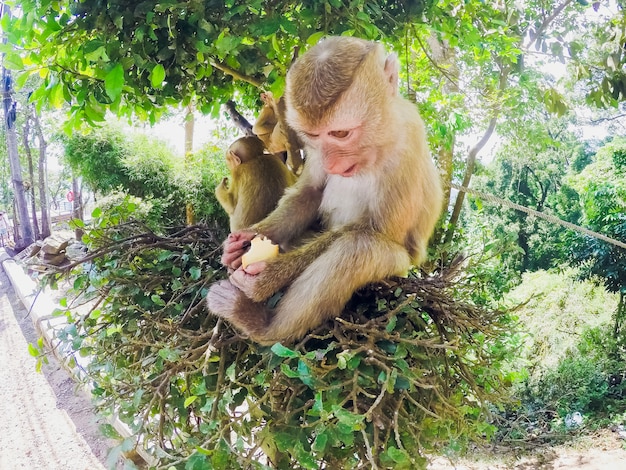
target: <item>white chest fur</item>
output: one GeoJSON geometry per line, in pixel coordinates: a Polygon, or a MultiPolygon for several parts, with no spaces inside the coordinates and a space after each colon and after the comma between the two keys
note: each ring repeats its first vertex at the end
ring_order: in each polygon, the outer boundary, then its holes
{"type": "Polygon", "coordinates": [[[376,189],[376,178],[370,174],[347,177],[336,175],[329,175],[327,181],[319,210],[322,218],[327,228],[337,228],[363,219],[366,215],[376,211],[377,194],[376,189]]]}

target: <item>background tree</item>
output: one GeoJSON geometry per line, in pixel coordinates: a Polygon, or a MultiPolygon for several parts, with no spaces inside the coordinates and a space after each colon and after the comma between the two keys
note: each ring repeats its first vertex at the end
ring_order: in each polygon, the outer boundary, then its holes
{"type": "MultiPolygon", "coordinates": [[[[16,215],[14,222],[15,232],[18,236],[15,241],[18,249],[26,247],[34,242],[34,236],[31,221],[29,216],[26,195],[18,149],[16,128],[17,112],[17,104],[13,98],[13,76],[7,68],[7,54],[2,55],[2,93],[4,124],[8,158],[10,167],[15,199],[16,215]]],[[[0,20],[4,24],[11,21],[12,16],[9,8],[3,3],[0,8],[0,20]]],[[[6,35],[3,35],[2,41],[6,46],[7,40],[6,35]]]]}
{"type": "Polygon", "coordinates": [[[194,215],[205,222],[209,217],[219,219],[223,216],[212,190],[226,172],[222,151],[214,147],[206,148],[178,159],[167,143],[141,132],[124,129],[118,124],[106,124],[85,134],[76,132],[70,137],[65,137],[65,159],[70,166],[95,193],[102,195],[120,192],[140,198],[151,205],[151,220],[161,219],[161,225],[177,225],[186,219],[187,201],[193,201],[194,215]]]}
{"type": "MultiPolygon", "coordinates": [[[[593,163],[588,166],[578,175],[572,178],[572,185],[580,195],[583,215],[582,222],[591,229],[621,241],[626,240],[626,139],[618,138],[600,148],[595,155],[593,163]]],[[[579,237],[572,250],[573,259],[581,268],[582,278],[598,277],[609,291],[619,294],[619,304],[615,315],[614,334],[615,338],[622,337],[626,342],[626,332],[623,327],[626,316],[626,250],[591,237],[579,237]]]]}
{"type": "MultiPolygon", "coordinates": [[[[576,134],[571,131],[572,120],[549,115],[539,107],[534,110],[525,107],[526,113],[500,126],[500,134],[504,142],[498,150],[493,161],[479,168],[475,187],[489,194],[495,194],[504,199],[573,223],[579,223],[581,214],[578,195],[567,183],[567,178],[581,170],[590,159],[591,150],[582,144],[576,134]]],[[[489,218],[496,232],[502,236],[515,233],[520,250],[511,253],[518,272],[522,273],[528,270],[547,269],[568,262],[572,233],[563,227],[512,209],[504,205],[485,203],[482,213],[489,218]]]]}

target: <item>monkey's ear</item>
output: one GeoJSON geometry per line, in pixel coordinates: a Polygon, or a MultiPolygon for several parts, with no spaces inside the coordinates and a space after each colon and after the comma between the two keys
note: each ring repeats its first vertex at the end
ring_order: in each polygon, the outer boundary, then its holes
{"type": "Polygon", "coordinates": [[[399,69],[399,65],[397,57],[395,54],[389,54],[386,59],[384,68],[384,72],[387,80],[390,86],[392,96],[396,96],[398,91],[399,69]]]}
{"type": "Polygon", "coordinates": [[[241,158],[232,150],[228,150],[228,156],[233,165],[233,166],[237,166],[241,164],[242,162],[241,158]]]}

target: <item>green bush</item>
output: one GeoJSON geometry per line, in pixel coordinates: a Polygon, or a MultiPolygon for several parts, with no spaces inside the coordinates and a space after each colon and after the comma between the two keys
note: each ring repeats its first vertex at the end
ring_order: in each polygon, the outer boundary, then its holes
{"type": "Polygon", "coordinates": [[[600,365],[588,357],[580,355],[577,351],[570,351],[569,355],[560,361],[556,369],[546,371],[542,377],[538,380],[535,386],[538,394],[542,397],[545,404],[555,410],[558,415],[562,417],[569,413],[576,411],[586,414],[601,410],[608,390],[608,377],[604,374],[600,365]]]}
{"type": "Polygon", "coordinates": [[[185,191],[187,199],[193,205],[197,221],[216,221],[228,227],[228,216],[218,203],[214,193],[215,188],[228,173],[228,169],[225,163],[224,150],[211,145],[208,145],[188,157],[186,163],[185,170],[178,174],[176,180],[177,185],[185,191]]]}
{"type": "Polygon", "coordinates": [[[584,418],[583,426],[595,426],[617,418],[626,408],[623,398],[626,385],[626,349],[615,336],[611,325],[612,313],[617,307],[618,297],[593,281],[578,281],[578,270],[569,268],[560,272],[548,271],[524,273],[522,283],[505,296],[505,301],[512,306],[519,305],[514,310],[518,317],[523,341],[518,355],[509,365],[513,371],[519,371],[521,380],[513,388],[514,405],[507,406],[505,411],[496,415],[498,430],[496,439],[505,443],[512,438],[517,443],[525,439],[529,444],[538,440],[563,440],[577,428],[565,426],[565,417],[574,412],[580,412],[584,418]]]}
{"type": "Polygon", "coordinates": [[[227,173],[222,150],[210,146],[184,158],[177,158],[166,143],[138,132],[129,134],[114,125],[108,124],[87,134],[75,134],[65,141],[65,157],[75,172],[83,177],[86,183],[95,191],[106,195],[119,194],[134,196],[151,208],[149,218],[153,220],[159,220],[162,226],[183,224],[186,219],[186,209],[189,204],[193,208],[197,220],[215,220],[227,226],[227,217],[214,196],[214,188],[227,173]]]}
{"type": "Polygon", "coordinates": [[[85,263],[75,265],[71,276],[74,289],[61,312],[71,323],[60,336],[65,346],[91,358],[85,374],[102,411],[121,418],[134,433],[117,451],[141,444],[155,459],[157,468],[195,469],[292,468],[425,468],[427,455],[436,452],[458,453],[474,439],[489,438],[496,429],[486,421],[485,404],[499,402],[506,389],[507,378],[500,371],[510,353],[511,323],[507,314],[479,306],[471,300],[476,284],[455,265],[427,276],[414,273],[408,278],[392,280],[363,289],[352,299],[342,317],[320,326],[296,344],[262,347],[240,338],[228,325],[207,314],[203,303],[209,284],[225,274],[218,262],[225,233],[202,225],[158,232],[131,218],[136,207],[127,201],[107,213],[96,212],[84,238],[91,248],[85,263]],[[86,297],[94,302],[89,310],[75,308],[86,297]]]}

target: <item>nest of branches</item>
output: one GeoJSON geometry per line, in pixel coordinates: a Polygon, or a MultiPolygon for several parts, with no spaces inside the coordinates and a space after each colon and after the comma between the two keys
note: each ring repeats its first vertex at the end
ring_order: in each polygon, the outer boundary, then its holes
{"type": "MultiPolygon", "coordinates": [[[[204,300],[209,285],[225,274],[218,262],[224,233],[218,227],[196,226],[158,234],[135,222],[112,226],[96,223],[84,236],[90,250],[86,258],[64,270],[73,279],[65,313],[71,321],[62,338],[75,352],[91,357],[86,373],[103,410],[118,415],[134,431],[134,442],[155,456],[158,468],[418,468],[426,466],[426,454],[443,449],[459,450],[472,439],[487,437],[493,432],[484,413],[486,403],[500,401],[503,384],[500,368],[507,355],[510,324],[507,314],[476,304],[471,297],[476,287],[460,259],[429,274],[413,273],[408,277],[368,286],[356,293],[342,315],[318,327],[297,343],[262,347],[240,337],[231,327],[207,313],[204,300]],[[76,308],[89,299],[89,308],[76,308]]],[[[47,279],[58,281],[58,272],[47,279]]]]}

